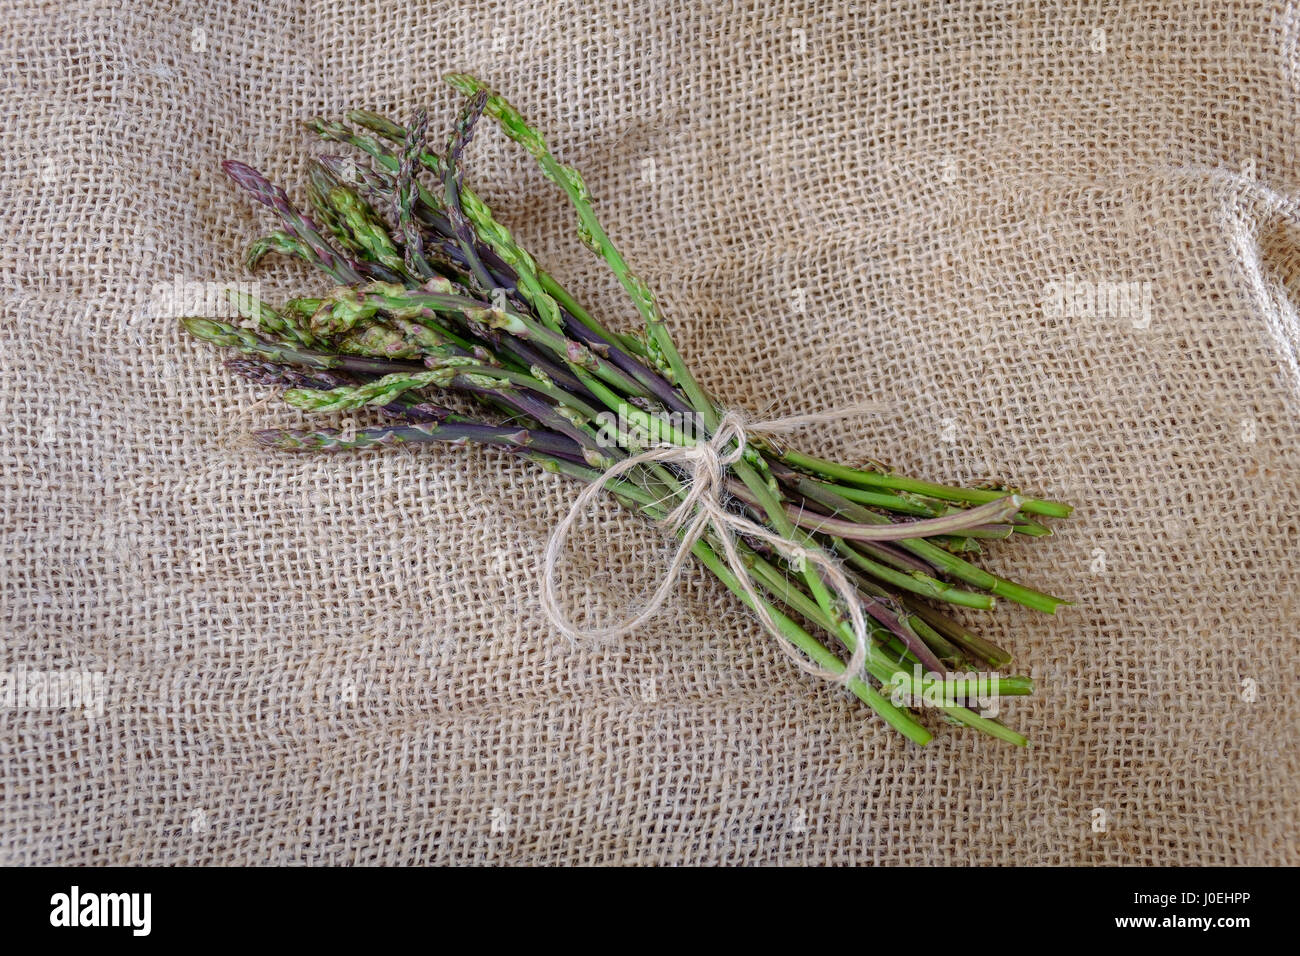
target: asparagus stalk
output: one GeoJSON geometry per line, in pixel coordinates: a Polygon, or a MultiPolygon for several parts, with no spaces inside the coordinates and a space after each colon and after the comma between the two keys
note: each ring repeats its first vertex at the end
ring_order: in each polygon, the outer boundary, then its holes
{"type": "MultiPolygon", "coordinates": [[[[497,286],[514,293],[522,281],[525,285],[523,291],[537,307],[544,322],[555,314],[547,308],[548,300],[557,305],[562,323],[554,327],[609,359],[611,363],[631,375],[671,412],[690,412],[691,407],[664,378],[637,360],[645,354],[645,347],[635,340],[608,332],[515,242],[507,229],[494,219],[488,206],[460,182],[456,193],[460,210],[471,222],[485,248],[465,250],[458,234],[453,241],[461,253],[459,260],[467,270],[474,255],[486,266],[489,279],[497,286]]],[[[337,124],[317,119],[309,126],[325,138],[356,145],[371,156],[385,171],[395,168],[397,160],[372,139],[354,134],[337,124]]],[[[433,211],[434,195],[420,190],[413,208],[418,218],[444,237],[457,233],[448,219],[433,211]]],[[[349,116],[393,141],[404,142],[408,132],[397,125],[363,111],[353,111],[349,116]]],[[[351,168],[352,172],[366,181],[369,188],[382,196],[394,188],[380,171],[351,168]]],[[[421,152],[417,159],[440,178],[446,176],[446,164],[434,155],[421,152]]],[[[337,159],[330,164],[341,169],[337,159]]]]}
{"type": "Polygon", "coordinates": [[[358,266],[337,253],[325,239],[316,223],[302,213],[292,204],[283,190],[272,184],[253,168],[236,161],[226,161],[221,165],[227,174],[256,200],[276,212],[285,224],[287,234],[302,243],[304,249],[309,250],[317,267],[341,282],[356,282],[363,278],[358,266]]]}
{"type": "MultiPolygon", "coordinates": [[[[785,464],[828,479],[863,488],[887,489],[958,502],[982,504],[1005,497],[1007,491],[957,488],[909,478],[900,475],[848,467],[788,449],[774,457],[785,464]]],[[[1060,518],[1069,517],[1073,510],[1068,504],[1032,498],[1026,498],[1022,509],[1025,513],[1060,518]]]]}
{"type": "Polygon", "coordinates": [[[536,452],[574,462],[584,460],[577,445],[561,436],[540,431],[449,420],[443,421],[358,429],[350,434],[339,430],[271,429],[255,432],[255,438],[264,445],[288,451],[334,451],[357,450],[387,445],[436,441],[457,444],[475,443],[536,452]]]}

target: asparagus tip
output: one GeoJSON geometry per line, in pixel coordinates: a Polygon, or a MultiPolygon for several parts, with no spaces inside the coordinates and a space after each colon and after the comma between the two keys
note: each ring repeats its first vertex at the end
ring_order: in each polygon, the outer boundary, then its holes
{"type": "Polygon", "coordinates": [[[245,163],[235,160],[224,160],[220,165],[224,172],[239,185],[251,191],[260,191],[265,180],[255,169],[245,163]]]}
{"type": "Polygon", "coordinates": [[[224,331],[219,324],[208,318],[195,316],[187,316],[180,319],[181,324],[189,333],[202,340],[211,342],[221,336],[224,331]]]}
{"type": "Polygon", "coordinates": [[[252,432],[252,437],[258,444],[282,450],[301,450],[305,447],[303,443],[295,438],[292,433],[283,429],[263,429],[252,432]]]}

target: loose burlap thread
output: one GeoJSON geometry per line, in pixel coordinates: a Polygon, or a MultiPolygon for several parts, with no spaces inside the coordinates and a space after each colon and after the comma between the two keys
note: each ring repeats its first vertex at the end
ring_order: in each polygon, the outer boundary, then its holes
{"type": "MultiPolygon", "coordinates": [[[[0,670],[104,672],[108,698],[99,718],[42,707],[0,708],[0,863],[24,863],[1297,863],[1296,584],[1300,289],[1296,99],[1300,15],[1292,3],[748,3],[184,4],[2,1],[5,69],[0,347],[0,670]],[[610,235],[660,296],[691,369],[730,406],[818,409],[879,397],[898,413],[801,434],[811,452],[959,484],[997,476],[1080,508],[1051,538],[993,545],[983,564],[1077,603],[1053,619],[1010,606],[963,616],[1038,679],[1034,697],[1004,703],[1003,717],[1032,740],[1023,751],[932,720],[938,739],[923,751],[900,739],[849,694],[799,673],[759,631],[752,614],[692,562],[665,614],[618,643],[570,651],[546,628],[537,564],[576,487],[495,453],[428,448],[349,457],[273,455],[236,440],[253,425],[237,413],[262,397],[150,307],[153,286],[174,280],[240,281],[242,244],[269,225],[219,174],[221,159],[246,159],[302,198],[303,120],[357,106],[404,118],[421,106],[450,123],[457,103],[437,78],[453,68],[486,77],[544,130],[560,158],[582,169],[610,235]]],[[[618,328],[634,319],[612,278],[576,241],[564,200],[522,153],[485,128],[471,150],[467,180],[574,294],[618,328]]],[[[595,609],[611,607],[628,567],[565,570],[564,592],[595,609]]],[[[304,270],[278,262],[257,277],[271,301],[325,287],[304,270]]],[[[604,517],[619,534],[645,533],[645,521],[612,505],[604,517]]],[[[272,402],[261,425],[300,421],[272,402]]]]}

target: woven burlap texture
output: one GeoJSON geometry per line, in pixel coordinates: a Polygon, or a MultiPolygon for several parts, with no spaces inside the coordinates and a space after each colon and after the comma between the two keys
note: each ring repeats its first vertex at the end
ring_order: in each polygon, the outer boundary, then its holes
{"type": "MultiPolygon", "coordinates": [[[[1195,864],[1300,863],[1296,708],[1300,301],[1299,8],[1275,3],[695,3],[34,3],[0,0],[5,234],[0,239],[0,671],[104,673],[103,716],[16,703],[0,711],[0,863],[952,863],[1195,864]],[[489,79],[585,174],[609,233],[661,297],[687,361],[726,402],[775,416],[876,399],[885,410],[801,436],[807,450],[955,483],[998,475],[1079,507],[1052,538],[996,544],[987,566],[1076,602],[1053,619],[1009,604],[967,616],[1039,680],[1036,695],[1004,704],[1004,717],[1032,739],[1027,751],[939,723],[929,748],[910,746],[849,695],[795,670],[732,596],[693,564],[669,613],[619,644],[570,650],[541,617],[537,571],[545,541],[577,487],[498,454],[431,447],[346,456],[289,456],[251,446],[250,430],[301,418],[232,374],[156,307],[161,283],[243,281],[242,246],[269,223],[219,172],[221,159],[244,158],[301,197],[308,119],[358,106],[404,118],[423,105],[445,129],[458,103],[439,77],[456,69],[489,79]]],[[[472,145],[468,178],[552,271],[617,328],[634,322],[615,281],[576,239],[563,197],[496,129],[472,145]]],[[[613,615],[637,595],[659,538],[639,517],[609,510],[610,544],[566,564],[564,589],[575,606],[613,615]]],[[[269,300],[324,286],[304,268],[278,262],[256,277],[269,300]]]]}

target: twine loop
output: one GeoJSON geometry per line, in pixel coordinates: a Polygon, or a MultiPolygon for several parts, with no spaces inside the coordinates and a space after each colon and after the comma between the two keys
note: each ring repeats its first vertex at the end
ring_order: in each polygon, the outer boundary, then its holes
{"type": "Polygon", "coordinates": [[[659,442],[610,466],[581,492],[551,534],[543,559],[542,604],[551,624],[572,642],[612,640],[626,635],[647,621],[666,603],[693,549],[708,535],[708,544],[723,555],[730,571],[765,630],[803,671],[836,683],[847,683],[861,676],[871,637],[859,592],[833,559],[822,550],[784,537],[726,508],[724,498],[727,469],[745,457],[749,435],[782,433],[862,412],[863,405],[834,411],[753,422],[738,411],[727,411],[709,439],[692,445],[659,442]],[[681,539],[669,567],[644,605],[619,621],[593,627],[578,627],[560,607],[556,567],[577,521],[610,482],[641,466],[655,463],[673,465],[687,476],[683,500],[664,518],[666,527],[681,539]],[[765,543],[787,560],[795,570],[816,569],[824,585],[843,602],[853,638],[851,657],[842,670],[806,658],[785,636],[751,580],[747,566],[737,547],[737,536],[765,543]]]}

